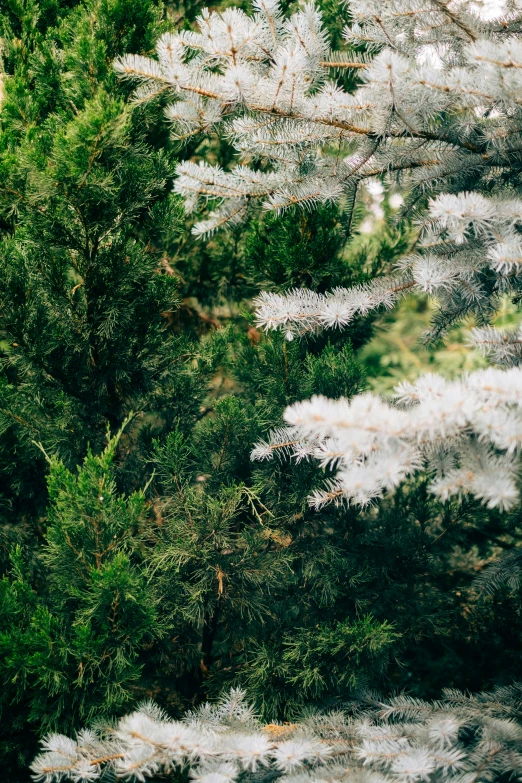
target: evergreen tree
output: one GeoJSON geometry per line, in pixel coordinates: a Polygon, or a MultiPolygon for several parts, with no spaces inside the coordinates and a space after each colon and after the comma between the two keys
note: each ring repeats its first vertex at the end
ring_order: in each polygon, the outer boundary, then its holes
{"type": "MultiPolygon", "coordinates": [[[[416,289],[437,296],[441,307],[432,332],[438,336],[447,325],[473,312],[481,326],[473,331],[473,341],[500,363],[519,365],[519,331],[504,334],[487,325],[503,292],[518,296],[520,286],[519,151],[512,139],[519,135],[518,76],[520,53],[518,8],[484,23],[473,3],[462,3],[457,12],[437,0],[407,4],[384,2],[381,19],[364,0],[353,4],[354,23],[344,31],[348,45],[368,44],[369,55],[332,51],[319,9],[310,4],[285,20],[279,3],[256,5],[252,17],[237,9],[201,16],[198,31],[164,35],[156,44],[157,61],[130,54],[115,63],[122,77],[141,82],[137,93],[143,101],[159,90],[169,91],[175,100],[166,111],[176,138],[225,127],[244,164],[228,170],[218,165],[188,161],[178,167],[175,190],[184,195],[186,210],[196,212],[203,197],[218,205],[193,227],[197,235],[210,235],[221,227],[242,222],[255,202],[273,212],[356,198],[358,185],[367,177],[386,174],[397,181],[404,174],[409,191],[407,209],[416,206],[420,224],[412,252],[400,258],[399,271],[365,284],[325,293],[299,288],[286,294],[267,292],[258,297],[258,326],[283,330],[287,338],[324,329],[345,327],[356,315],[392,305],[404,294],[416,289]],[[326,76],[331,70],[364,70],[363,82],[350,91],[326,76]],[[396,20],[407,18],[405,30],[396,20]],[[434,155],[426,159],[427,144],[434,155]]],[[[522,372],[515,366],[508,372],[488,370],[451,385],[434,376],[397,389],[397,399],[412,412],[387,407],[368,394],[349,404],[318,397],[285,410],[288,427],[277,430],[254,450],[253,459],[271,459],[276,451],[289,451],[298,459],[314,457],[335,472],[323,491],[310,495],[311,505],[345,501],[363,506],[426,466],[437,475],[430,489],[442,499],[470,492],[493,508],[512,509],[519,501],[522,372]]]]}
{"type": "Polygon", "coordinates": [[[139,4],[113,3],[73,4],[72,8],[43,3],[17,7],[4,19],[8,69],[2,113],[2,165],[1,202],[4,234],[0,253],[2,281],[2,460],[5,479],[2,505],[7,518],[27,520],[44,512],[42,455],[32,441],[40,441],[50,453],[58,453],[72,466],[84,454],[87,442],[97,449],[103,442],[107,422],[116,429],[139,399],[153,400],[166,369],[179,349],[164,340],[160,310],[169,310],[177,300],[175,280],[154,272],[160,260],[149,243],[160,225],[171,231],[178,221],[176,203],[167,195],[167,182],[173,168],[168,156],[147,146],[139,124],[114,90],[110,59],[129,44],[148,47],[159,29],[159,10],[154,3],[139,4]]]}
{"type": "MultiPolygon", "coordinates": [[[[150,109],[128,106],[111,68],[112,59],[126,48],[150,48],[163,23],[159,6],[91,3],[63,7],[33,4],[4,18],[7,49],[2,145],[2,367],[2,454],[5,576],[2,586],[5,626],[2,630],[3,724],[6,750],[24,760],[36,731],[77,726],[97,709],[109,715],[140,694],[153,692],[178,709],[239,678],[250,681],[252,693],[261,693],[270,670],[260,679],[260,659],[280,654],[274,638],[284,622],[287,642],[297,617],[304,633],[322,620],[316,641],[324,650],[331,635],[351,638],[352,671],[346,687],[382,666],[395,635],[388,622],[341,609],[336,566],[343,558],[326,533],[320,536],[324,551],[317,549],[316,519],[296,536],[295,523],[317,471],[305,470],[301,484],[288,496],[289,473],[260,471],[248,460],[252,443],[279,419],[285,405],[298,399],[301,388],[327,393],[337,387],[349,396],[362,387],[362,373],[350,348],[320,341],[310,350],[299,344],[282,353],[279,338],[257,345],[260,334],[240,315],[232,331],[205,336],[205,309],[184,316],[181,298],[196,294],[203,306],[245,300],[258,286],[285,287],[322,280],[350,283],[362,272],[340,257],[346,239],[340,213],[334,208],[295,224],[257,224],[237,242],[238,284],[210,292],[220,253],[203,273],[183,239],[179,205],[169,188],[176,160],[152,125],[150,109]],[[206,395],[219,358],[235,396],[206,395]],[[180,275],[171,265],[181,247],[180,275]],[[305,279],[298,259],[308,258],[305,279]]],[[[290,662],[279,676],[286,691],[266,693],[266,710],[290,711],[290,662]]],[[[324,685],[314,681],[304,693],[329,694],[334,677],[329,671],[324,685]]],[[[339,672],[347,655],[340,649],[331,662],[339,672]]],[[[361,322],[359,343],[370,334],[369,325],[361,322]]]]}
{"type": "Polygon", "coordinates": [[[89,452],[77,474],[73,474],[56,458],[50,459],[49,488],[49,505],[46,522],[45,545],[40,558],[46,571],[45,583],[32,581],[19,546],[14,551],[11,578],[1,580],[3,627],[0,637],[4,688],[2,696],[3,720],[8,748],[27,751],[23,737],[27,730],[26,721],[43,729],[76,725],[79,715],[91,719],[95,711],[116,709],[130,699],[129,687],[141,673],[137,655],[158,633],[154,605],[140,566],[139,533],[146,520],[145,495],[137,491],[127,498],[117,495],[113,472],[113,460],[120,436],[120,432],[97,458],[89,452]]]}
{"type": "MultiPolygon", "coordinates": [[[[193,233],[212,237],[224,225],[235,233],[257,203],[275,213],[332,202],[344,205],[350,229],[354,199],[363,180],[381,174],[409,191],[404,215],[422,218],[422,228],[392,275],[325,294],[321,276],[310,283],[315,290],[304,290],[302,280],[286,295],[269,289],[257,301],[257,326],[282,330],[287,339],[353,324],[354,318],[379,307],[391,307],[403,293],[417,290],[436,295],[442,308],[431,333],[437,335],[454,321],[472,312],[482,324],[490,318],[501,294],[518,292],[517,149],[512,137],[518,130],[517,84],[518,18],[513,7],[503,19],[482,20],[474,4],[461,4],[457,11],[433,0],[432,6],[386,2],[379,17],[366,2],[352,4],[353,22],[344,30],[349,51],[331,52],[319,9],[310,5],[286,19],[278,3],[255,5],[253,17],[233,8],[201,16],[198,31],[162,36],[156,47],[157,60],[128,55],[115,64],[122,77],[140,82],[136,96],[143,101],[160,89],[175,98],[167,111],[174,139],[222,130],[232,142],[243,166],[217,165],[211,160],[188,161],[178,167],[174,189],[185,197],[186,210],[199,216],[193,233]],[[327,75],[336,72],[361,72],[362,84],[347,80],[342,86],[327,75]],[[503,173],[498,179],[490,174],[492,165],[503,173]],[[365,43],[365,55],[353,50],[365,43]]],[[[492,508],[511,509],[518,505],[521,373],[514,369],[508,373],[489,370],[458,383],[432,377],[398,389],[401,402],[413,405],[411,412],[388,406],[371,396],[334,402],[321,397],[286,408],[285,417],[290,426],[273,431],[253,452],[254,458],[272,458],[276,452],[290,452],[294,460],[291,470],[297,484],[301,482],[299,462],[314,457],[334,474],[326,490],[309,493],[312,506],[342,499],[363,507],[421,468],[439,471],[430,489],[443,500],[470,493],[492,508]]],[[[434,533],[439,512],[429,502],[422,482],[395,505],[387,502],[377,520],[406,507],[421,528],[423,544],[428,549],[440,540],[434,533]]],[[[507,363],[517,363],[518,334],[502,335],[488,328],[475,331],[475,341],[507,363]]],[[[437,553],[443,568],[437,577],[432,564],[424,588],[450,569],[450,549],[437,553]]],[[[464,509],[462,523],[469,513],[503,527],[498,516],[480,513],[475,503],[464,509]]],[[[485,547],[510,546],[503,533],[493,535],[485,547]]]]}
{"type": "Polygon", "coordinates": [[[4,621],[2,628],[2,734],[8,750],[23,756],[30,744],[31,726],[70,724],[102,703],[112,710],[125,701],[141,667],[134,658],[150,644],[154,616],[152,600],[133,560],[138,550],[135,535],[144,518],[143,499],[131,493],[147,484],[147,467],[139,468],[154,436],[179,420],[189,427],[199,416],[207,378],[213,373],[215,347],[201,346],[194,335],[169,329],[170,313],[179,305],[178,280],[164,260],[161,239],[181,230],[181,214],[176,198],[169,193],[175,160],[172,154],[156,148],[160,138],[148,130],[147,113],[129,109],[113,73],[112,60],[129,47],[148,52],[159,32],[168,26],[158,2],[133,3],[125,0],[61,3],[43,2],[11,3],[1,18],[6,73],[0,115],[0,203],[2,236],[0,246],[0,433],[0,499],[2,567],[12,575],[3,583],[4,621]],[[117,502],[108,460],[114,457],[115,440],[102,458],[95,457],[106,445],[107,431],[118,432],[133,410],[138,413],[120,436],[115,471],[119,492],[126,491],[130,500],[117,502]],[[47,454],[61,478],[54,474],[47,493],[47,454]],[[88,529],[97,513],[100,540],[88,529]],[[23,547],[15,550],[13,571],[8,561],[14,543],[23,547]],[[74,479],[76,466],[84,464],[79,480],[74,479]],[[94,485],[106,482],[106,492],[94,485]]]}
{"type": "MultiPolygon", "coordinates": [[[[415,208],[422,225],[415,252],[404,256],[398,273],[367,286],[323,296],[299,290],[292,295],[260,297],[258,321],[267,328],[283,328],[289,335],[315,329],[346,326],[356,313],[392,304],[405,293],[416,289],[438,296],[441,308],[434,333],[471,312],[484,321],[489,317],[501,292],[518,294],[520,257],[518,211],[519,150],[515,140],[519,132],[519,9],[514,1],[483,20],[478,3],[459,3],[458,12],[439,0],[412,3],[384,2],[379,16],[365,0],[351,3],[351,22],[343,32],[348,51],[333,51],[320,9],[310,4],[286,17],[277,1],[255,5],[252,17],[236,8],[199,17],[199,32],[182,31],[159,38],[155,60],[132,54],[118,60],[115,67],[125,79],[140,82],[136,96],[145,101],[159,90],[170,93],[174,101],[167,110],[175,139],[215,130],[227,132],[243,165],[226,168],[208,161],[186,161],[177,170],[175,190],[184,196],[187,211],[196,212],[209,201],[217,206],[193,227],[196,235],[210,235],[220,228],[239,224],[257,204],[279,215],[286,210],[356,199],[359,186],[370,177],[383,176],[408,188],[407,215],[415,208]],[[340,84],[330,73],[361,71],[360,83],[340,84]],[[353,49],[364,44],[367,51],[361,54],[353,49]]],[[[502,340],[489,332],[475,339],[488,350],[509,358],[518,344],[516,334],[502,340]]]]}

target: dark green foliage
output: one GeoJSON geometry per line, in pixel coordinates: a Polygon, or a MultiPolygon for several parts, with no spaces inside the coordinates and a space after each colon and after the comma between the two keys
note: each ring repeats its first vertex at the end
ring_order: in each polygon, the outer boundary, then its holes
{"type": "Polygon", "coordinates": [[[314,393],[328,395],[333,397],[352,396],[364,388],[364,376],[362,368],[356,361],[350,344],[343,340],[340,345],[333,345],[323,339],[287,342],[280,333],[275,333],[257,345],[251,345],[247,339],[242,340],[238,349],[238,357],[233,368],[245,394],[261,408],[265,420],[275,427],[281,424],[281,411],[287,405],[314,393]]]}
{"type": "MultiPolygon", "coordinates": [[[[325,206],[316,212],[288,215],[278,218],[270,214],[263,216],[246,230],[242,228],[219,234],[204,243],[185,234],[171,245],[170,251],[183,278],[186,291],[196,296],[203,303],[251,297],[264,288],[284,290],[295,287],[316,287],[322,290],[343,283],[348,284],[361,271],[341,257],[347,237],[344,227],[345,218],[339,207],[325,206]]],[[[197,148],[199,155],[206,151],[202,149],[197,148]]]]}
{"type": "Polygon", "coordinates": [[[35,50],[33,54],[11,34],[8,61],[15,74],[6,80],[0,139],[0,212],[6,228],[0,246],[1,293],[0,348],[1,375],[0,424],[0,462],[4,475],[2,508],[11,517],[43,514],[45,499],[42,456],[32,441],[40,441],[48,452],[59,454],[70,467],[78,462],[89,444],[99,450],[107,424],[117,429],[131,409],[149,413],[147,427],[162,427],[177,419],[190,419],[198,413],[204,388],[196,368],[187,366],[187,357],[202,353],[192,340],[168,330],[169,316],[179,303],[177,278],[162,263],[162,252],[154,243],[163,235],[180,230],[180,207],[169,191],[175,162],[171,154],[154,150],[142,131],[143,116],[130,110],[116,90],[110,63],[114,55],[132,46],[148,48],[158,32],[161,8],[153,2],[140,3],[112,0],[77,5],[61,21],[31,3],[24,12],[27,17],[44,30],[39,34],[24,33],[35,50]],[[53,18],[58,26],[45,30],[44,20],[53,18]],[[54,64],[48,69],[41,64],[45,56],[54,64]]]}
{"type": "Polygon", "coordinates": [[[241,683],[255,696],[256,703],[264,709],[267,715],[282,714],[289,718],[296,717],[309,705],[318,703],[325,707],[333,705],[339,699],[365,684],[370,671],[374,680],[387,662],[387,650],[399,636],[386,621],[380,623],[369,615],[353,621],[340,621],[332,624],[318,623],[312,628],[298,628],[285,634],[281,641],[281,646],[253,645],[248,658],[249,668],[241,683]]]}
{"type": "Polygon", "coordinates": [[[230,682],[243,684],[269,717],[294,715],[310,698],[322,699],[347,692],[383,667],[390,646],[398,636],[390,624],[367,615],[359,616],[349,586],[355,563],[351,564],[343,540],[343,513],[331,508],[319,515],[307,507],[306,497],[320,479],[314,466],[304,463],[298,469],[278,462],[260,467],[248,460],[251,443],[279,419],[282,408],[306,389],[352,395],[361,387],[362,375],[349,348],[335,349],[329,345],[309,355],[303,343],[283,347],[277,335],[255,347],[245,343],[230,370],[236,368],[243,390],[242,398],[222,397],[211,415],[197,423],[190,439],[179,433],[171,434],[164,445],[157,443],[153,460],[163,500],[155,526],[150,528],[153,546],[150,559],[152,589],[159,592],[158,606],[165,623],[172,622],[173,639],[158,644],[163,664],[156,667],[155,677],[176,675],[181,696],[216,694],[230,682]],[[308,645],[308,653],[302,656],[299,645],[308,645]]]}
{"type": "Polygon", "coordinates": [[[140,563],[138,535],[146,517],[145,496],[141,491],[126,498],[117,494],[113,465],[120,434],[110,440],[100,457],[89,452],[78,472],[71,472],[57,459],[51,459],[48,481],[49,503],[46,530],[40,556],[46,575],[45,583],[34,582],[24,573],[23,552],[15,548],[11,573],[1,581],[1,600],[3,625],[0,637],[0,662],[4,685],[2,693],[3,728],[11,744],[29,721],[43,731],[66,725],[74,727],[80,718],[91,718],[95,712],[117,709],[131,699],[130,687],[140,676],[139,653],[158,632],[154,606],[140,563]]]}
{"type": "Polygon", "coordinates": [[[256,289],[276,286],[280,290],[297,287],[303,287],[324,291],[339,283],[348,270],[340,257],[340,252],[346,240],[346,235],[343,229],[342,214],[337,207],[322,207],[318,212],[290,214],[280,218],[270,215],[247,239],[246,256],[247,260],[246,271],[256,289]]]}

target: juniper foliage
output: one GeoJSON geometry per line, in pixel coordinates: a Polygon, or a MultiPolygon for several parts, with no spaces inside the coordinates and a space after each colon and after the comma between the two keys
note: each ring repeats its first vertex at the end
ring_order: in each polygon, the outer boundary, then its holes
{"type": "Polygon", "coordinates": [[[44,459],[35,441],[73,467],[85,455],[88,442],[95,451],[103,447],[108,423],[115,432],[132,409],[148,414],[147,427],[154,430],[179,418],[191,419],[199,412],[205,358],[199,372],[187,369],[187,353],[197,359],[201,352],[187,336],[166,331],[167,316],[179,303],[176,278],[163,265],[158,238],[181,229],[179,205],[168,189],[174,166],[172,154],[157,149],[146,135],[146,118],[126,107],[123,94],[115,88],[111,59],[130,45],[148,48],[162,27],[160,7],[155,3],[114,2],[65,5],[30,4],[4,17],[6,58],[5,92],[1,115],[1,206],[3,234],[0,248],[2,369],[1,396],[2,532],[10,543],[45,511],[44,459]]]}
{"type": "Polygon", "coordinates": [[[44,546],[39,554],[46,573],[45,585],[32,581],[20,547],[15,548],[11,574],[1,582],[3,617],[1,640],[3,678],[6,685],[3,691],[4,731],[9,731],[12,744],[17,732],[25,730],[24,719],[39,727],[74,726],[79,714],[89,719],[99,710],[116,709],[129,700],[129,687],[139,676],[137,653],[157,635],[154,605],[139,563],[139,532],[146,519],[145,494],[137,492],[125,498],[117,493],[113,467],[114,456],[122,432],[110,439],[100,457],[89,452],[75,476],[57,458],[50,458],[49,499],[44,546]]]}

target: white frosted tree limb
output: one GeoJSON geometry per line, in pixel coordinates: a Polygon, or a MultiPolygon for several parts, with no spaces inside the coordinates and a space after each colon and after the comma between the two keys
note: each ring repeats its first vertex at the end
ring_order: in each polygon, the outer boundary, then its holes
{"type": "MultiPolygon", "coordinates": [[[[157,44],[157,60],[129,54],[116,62],[116,69],[122,76],[141,82],[135,99],[142,101],[166,91],[176,100],[165,110],[175,139],[216,130],[230,137],[243,163],[263,162],[263,170],[237,168],[226,172],[216,166],[209,166],[202,180],[193,176],[193,164],[180,163],[176,189],[186,197],[189,210],[201,199],[219,202],[214,225],[228,222],[226,202],[239,200],[244,206],[259,200],[266,208],[281,211],[290,207],[339,199],[363,178],[380,174],[409,176],[412,184],[424,187],[473,171],[478,183],[485,183],[520,157],[517,135],[521,125],[522,44],[517,37],[519,14],[514,11],[502,21],[484,22],[474,11],[476,3],[447,3],[436,0],[381,0],[377,14],[373,3],[355,0],[350,5],[352,21],[344,33],[348,46],[364,44],[368,53],[332,52],[319,10],[310,3],[285,20],[277,1],[255,2],[251,17],[237,8],[214,13],[205,10],[198,19],[199,32],[166,33],[157,44]],[[331,75],[349,69],[355,69],[363,81],[353,93],[345,92],[331,75]],[[208,177],[215,179],[209,189],[208,177]],[[444,122],[434,120],[444,114],[444,122]]],[[[208,233],[213,224],[196,230],[208,233]]]]}
{"type": "MultiPolygon", "coordinates": [[[[485,317],[491,312],[492,301],[502,293],[518,288],[522,283],[522,200],[500,197],[486,197],[476,191],[453,195],[443,194],[429,201],[427,213],[420,226],[416,253],[402,258],[395,275],[376,279],[365,285],[347,289],[339,289],[323,295],[297,289],[285,295],[264,292],[256,300],[257,325],[267,330],[282,329],[289,339],[297,334],[324,329],[345,327],[357,315],[363,315],[376,307],[392,307],[400,297],[410,292],[425,293],[436,296],[445,313],[473,311],[485,317]]],[[[508,359],[508,351],[501,355],[492,350],[488,354],[494,359],[504,357],[503,364],[508,359]]]]}
{"type": "Polygon", "coordinates": [[[519,366],[522,360],[522,326],[514,330],[502,329],[487,327],[477,328],[471,329],[469,344],[477,349],[485,356],[491,359],[496,365],[519,366]]]}
{"type": "Polygon", "coordinates": [[[391,308],[399,298],[415,288],[415,280],[407,269],[393,276],[378,279],[368,284],[354,287],[350,289],[339,288],[330,293],[323,295],[304,289],[296,289],[285,295],[263,291],[255,300],[257,325],[267,330],[282,329],[285,333],[288,340],[294,336],[327,328],[344,327],[358,314],[365,314],[380,306],[391,308]]]}
{"type": "Polygon", "coordinates": [[[281,452],[297,459],[312,458],[333,472],[324,489],[316,491],[310,498],[310,504],[316,508],[331,502],[365,506],[388,491],[393,491],[409,476],[420,470],[427,470],[432,476],[430,491],[442,500],[469,495],[478,498],[490,508],[510,509],[519,502],[520,466],[520,450],[522,446],[522,369],[501,370],[492,368],[473,373],[458,380],[450,381],[433,374],[423,376],[413,383],[404,383],[397,387],[395,404],[389,404],[373,393],[360,394],[350,401],[344,399],[332,400],[319,396],[289,406],[283,414],[288,427],[272,433],[268,440],[257,445],[252,453],[252,460],[271,459],[281,452]]]}
{"type": "Polygon", "coordinates": [[[109,728],[80,732],[75,740],[54,733],[42,742],[42,752],[32,764],[33,779],[39,783],[57,783],[63,780],[84,783],[105,779],[139,781],[176,770],[189,769],[190,779],[199,783],[233,783],[237,780],[253,783],[264,779],[292,783],[409,783],[446,781],[457,783],[478,780],[496,781],[519,778],[522,771],[522,730],[520,710],[520,689],[515,686],[472,697],[450,690],[442,700],[432,703],[402,695],[385,702],[372,697],[355,705],[351,713],[340,711],[313,715],[301,723],[264,725],[255,720],[241,693],[236,691],[216,706],[205,705],[182,722],[170,720],[150,702],[109,728]]]}
{"type": "Polygon", "coordinates": [[[347,50],[333,52],[318,9],[310,2],[286,19],[276,0],[255,0],[252,16],[232,7],[222,12],[203,11],[197,22],[199,30],[165,34],[158,42],[155,59],[128,54],[114,64],[120,75],[139,82],[135,100],[144,101],[166,91],[174,99],[165,112],[175,138],[182,140],[195,134],[217,132],[228,137],[237,150],[240,164],[228,171],[205,163],[182,162],[178,167],[174,189],[184,197],[188,213],[208,204],[210,213],[193,227],[200,237],[243,221],[254,203],[276,212],[351,198],[362,179],[379,176],[396,183],[426,204],[426,195],[433,195],[421,219],[418,252],[404,261],[396,280],[383,280],[352,291],[337,291],[322,298],[291,291],[286,298],[264,295],[258,302],[258,323],[266,328],[282,328],[289,337],[314,329],[345,326],[354,315],[382,305],[390,307],[404,290],[424,291],[437,297],[448,322],[471,311],[486,322],[498,293],[521,289],[521,201],[517,196],[517,174],[522,164],[522,9],[518,2],[504,2],[500,13],[471,0],[379,0],[351,0],[350,21],[344,31],[347,50]],[[359,74],[359,85],[349,93],[335,79],[346,70],[359,74]],[[366,52],[360,56],[353,49],[362,45],[366,52]],[[403,288],[404,274],[412,285],[403,288]]]}

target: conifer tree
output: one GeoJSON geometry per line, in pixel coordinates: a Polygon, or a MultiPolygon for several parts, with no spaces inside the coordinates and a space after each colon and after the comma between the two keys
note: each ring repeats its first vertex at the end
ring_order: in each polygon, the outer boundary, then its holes
{"type": "MultiPolygon", "coordinates": [[[[331,52],[319,8],[309,5],[286,18],[278,3],[255,4],[252,17],[237,9],[202,14],[198,32],[185,31],[159,39],[154,60],[128,55],[115,64],[121,76],[140,83],[135,98],[145,102],[159,90],[175,98],[167,112],[175,139],[221,130],[234,144],[241,165],[224,167],[203,161],[179,164],[174,190],[184,196],[186,210],[201,217],[193,229],[197,236],[210,236],[226,225],[234,232],[258,204],[277,214],[330,202],[345,204],[350,215],[360,185],[367,177],[384,176],[408,191],[404,217],[415,216],[420,225],[410,249],[390,275],[350,288],[304,290],[301,282],[287,294],[270,291],[258,297],[257,325],[269,330],[281,329],[287,339],[353,324],[354,317],[395,303],[404,293],[417,290],[437,296],[441,308],[431,334],[436,336],[456,320],[472,312],[480,324],[487,324],[502,293],[519,293],[517,170],[517,90],[518,15],[513,3],[503,16],[484,21],[476,4],[459,4],[458,9],[434,0],[428,4],[385,2],[378,15],[367,2],[353,2],[351,22],[345,30],[348,51],[331,52]],[[360,71],[360,83],[338,83],[327,74],[360,71]],[[368,49],[363,55],[352,50],[363,43],[368,49]]],[[[278,428],[252,452],[255,460],[290,451],[295,464],[313,458],[334,474],[326,489],[309,495],[313,507],[335,499],[363,506],[402,483],[406,477],[426,466],[437,475],[430,488],[443,500],[469,493],[493,508],[508,509],[518,506],[519,463],[518,459],[520,374],[517,368],[507,372],[489,370],[452,384],[433,376],[398,390],[399,401],[412,409],[385,406],[372,395],[336,402],[320,397],[289,407],[284,415],[290,427],[278,428]]],[[[517,333],[505,335],[483,325],[474,332],[474,341],[505,364],[517,364],[517,333]]]]}
{"type": "MultiPolygon", "coordinates": [[[[179,302],[177,279],[163,259],[161,241],[182,228],[177,199],[169,193],[174,156],[158,148],[157,134],[147,132],[147,115],[128,109],[112,68],[112,60],[130,46],[147,52],[166,24],[162,6],[154,1],[135,4],[124,0],[60,3],[43,1],[10,4],[1,18],[5,71],[0,119],[0,341],[0,472],[1,568],[11,574],[3,583],[2,671],[2,741],[15,760],[29,752],[33,727],[71,723],[101,703],[111,710],[124,703],[141,667],[134,658],[151,642],[154,603],[132,561],[138,549],[134,536],[146,515],[136,494],[147,482],[147,467],[136,469],[153,436],[178,420],[188,425],[198,417],[215,348],[201,349],[193,335],[168,330],[170,314],[179,302]],[[115,493],[105,451],[107,432],[117,433],[132,411],[138,412],[120,436],[115,470],[119,492],[127,491],[129,506],[110,500],[115,493]],[[48,457],[65,482],[59,490],[57,477],[47,493],[48,457]],[[89,531],[94,507],[99,512],[100,542],[89,531]],[[106,472],[107,498],[89,472],[106,472]],[[103,512],[102,494],[115,516],[103,512]],[[84,464],[83,473],[75,480],[76,466],[84,464]]],[[[13,779],[17,772],[6,760],[4,768],[13,779]]],[[[111,461],[116,441],[110,441],[111,461]]]]}
{"type": "MultiPolygon", "coordinates": [[[[213,273],[200,274],[184,241],[177,199],[169,193],[175,154],[162,151],[147,108],[126,106],[110,61],[124,48],[149,47],[161,28],[160,7],[89,3],[61,9],[43,4],[27,7],[25,19],[6,17],[7,75],[3,113],[2,359],[2,449],[5,577],[1,587],[5,621],[1,639],[3,731],[7,751],[21,758],[30,751],[35,732],[76,727],[97,710],[109,715],[140,694],[158,691],[177,708],[215,692],[241,675],[253,695],[260,695],[272,679],[281,647],[273,644],[283,624],[285,650],[297,617],[304,635],[317,626],[315,651],[300,675],[305,685],[302,698],[291,697],[295,648],[279,674],[282,688],[265,691],[266,710],[288,711],[308,696],[326,696],[349,655],[348,688],[372,672],[381,670],[397,635],[387,620],[344,610],[335,571],[343,556],[327,532],[319,537],[313,514],[296,536],[295,524],[317,472],[308,470],[290,495],[288,472],[260,470],[248,460],[250,447],[304,388],[329,394],[336,387],[349,396],[361,388],[363,376],[350,347],[319,340],[310,352],[303,343],[282,352],[279,336],[257,346],[260,334],[244,320],[228,333],[229,351],[225,361],[221,332],[201,342],[191,322],[182,321],[181,295],[196,294],[203,304],[217,301],[221,292],[208,293],[213,273]],[[218,356],[241,397],[204,400],[218,356]],[[321,664],[332,638],[340,649],[321,664]],[[180,277],[170,260],[181,247],[180,277]],[[324,670],[319,679],[312,674],[317,662],[324,670]]],[[[262,286],[288,288],[303,280],[302,258],[308,257],[305,282],[353,282],[362,272],[339,257],[346,237],[335,207],[295,224],[258,224],[239,242],[237,290],[227,289],[240,301],[262,286]]],[[[369,326],[361,322],[360,343],[369,335],[369,326]]]]}
{"type": "Polygon", "coordinates": [[[43,456],[33,442],[37,441],[72,467],[85,453],[88,442],[95,451],[103,445],[107,423],[115,431],[131,410],[151,411],[148,426],[159,416],[169,420],[193,416],[199,409],[197,372],[187,373],[185,356],[195,350],[184,337],[165,333],[166,316],[178,303],[176,279],[166,271],[156,239],[179,229],[179,208],[168,192],[173,169],[172,155],[154,148],[144,132],[146,118],[128,110],[115,86],[110,61],[130,44],[148,49],[161,27],[161,8],[155,3],[110,2],[63,6],[32,4],[4,18],[7,73],[1,119],[2,178],[0,192],[4,233],[0,253],[1,272],[2,398],[1,410],[3,491],[2,507],[10,537],[16,535],[11,522],[20,520],[22,528],[44,511],[43,456]]]}
{"type": "Polygon", "coordinates": [[[11,578],[1,581],[3,620],[1,639],[3,681],[5,685],[2,696],[3,726],[9,748],[15,746],[27,730],[26,720],[42,729],[75,724],[79,715],[91,720],[94,712],[114,710],[129,700],[129,687],[138,677],[141,670],[136,656],[158,633],[153,600],[140,567],[139,532],[146,519],[145,494],[138,492],[126,498],[117,494],[114,478],[113,462],[121,431],[98,457],[88,453],[76,476],[55,458],[50,458],[49,504],[45,537],[47,543],[40,558],[46,571],[45,587],[32,579],[19,546],[14,551],[11,578]]]}

